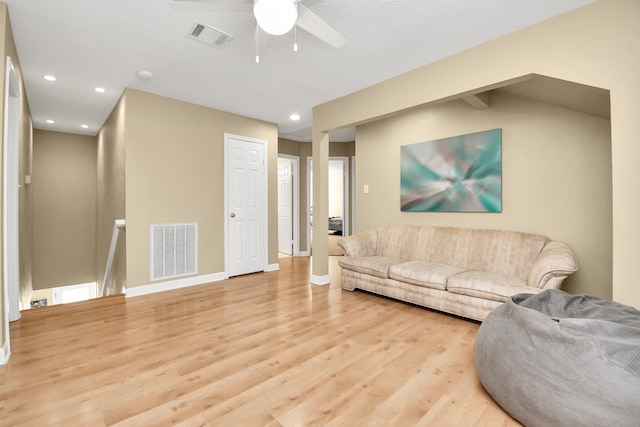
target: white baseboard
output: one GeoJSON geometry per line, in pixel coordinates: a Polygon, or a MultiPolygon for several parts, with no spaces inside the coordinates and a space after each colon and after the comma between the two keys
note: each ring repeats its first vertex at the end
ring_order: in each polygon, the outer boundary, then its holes
{"type": "Polygon", "coordinates": [[[277,271],[280,270],[279,265],[278,263],[274,264],[268,264],[264,271],[267,272],[277,271]]]}
{"type": "Polygon", "coordinates": [[[215,273],[207,275],[198,276],[175,280],[139,286],[133,287],[127,287],[126,292],[126,298],[139,296],[177,289],[219,281],[228,278],[224,273],[215,273]]]}
{"type": "Polygon", "coordinates": [[[325,285],[330,284],[330,276],[328,275],[319,276],[311,274],[310,278],[310,282],[313,284],[318,285],[325,285]]]}
{"type": "Polygon", "coordinates": [[[0,348],[0,365],[4,365],[8,363],[10,356],[10,344],[9,340],[6,340],[2,348],[0,348]]]}
{"type": "Polygon", "coordinates": [[[311,255],[310,251],[308,250],[306,251],[301,251],[295,256],[306,257],[307,257],[311,255]]]}

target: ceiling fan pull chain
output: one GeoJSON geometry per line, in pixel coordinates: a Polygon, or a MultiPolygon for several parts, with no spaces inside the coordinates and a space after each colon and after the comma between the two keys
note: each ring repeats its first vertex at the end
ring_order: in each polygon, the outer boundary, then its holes
{"type": "Polygon", "coordinates": [[[258,63],[260,62],[259,53],[259,25],[260,24],[256,23],[256,63],[258,63]]]}

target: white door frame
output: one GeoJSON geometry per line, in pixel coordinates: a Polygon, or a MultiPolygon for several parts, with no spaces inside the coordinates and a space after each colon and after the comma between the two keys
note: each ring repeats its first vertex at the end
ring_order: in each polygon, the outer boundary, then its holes
{"type": "Polygon", "coordinates": [[[350,225],[350,221],[351,219],[349,213],[350,209],[349,198],[350,191],[349,182],[350,169],[349,158],[348,156],[337,156],[333,157],[329,156],[329,162],[334,161],[342,161],[343,165],[343,227],[342,236],[345,237],[349,235],[350,225]]]}
{"type": "Polygon", "coordinates": [[[229,267],[230,263],[229,258],[230,251],[229,250],[230,245],[229,238],[229,193],[228,189],[230,173],[228,169],[228,157],[230,153],[229,146],[231,139],[238,139],[264,145],[264,168],[263,191],[265,195],[265,206],[262,219],[264,224],[263,236],[265,256],[264,269],[266,270],[268,266],[268,243],[268,230],[269,226],[268,221],[268,205],[269,201],[268,188],[268,141],[234,134],[224,133],[224,153],[223,157],[224,167],[224,240],[225,262],[225,278],[229,278],[229,267]]]}
{"type": "Polygon", "coordinates": [[[3,195],[3,233],[4,237],[3,242],[4,256],[3,260],[4,272],[4,297],[5,303],[3,324],[5,341],[0,349],[0,365],[8,361],[10,354],[9,322],[20,319],[19,246],[19,139],[20,89],[11,58],[7,56],[6,63],[5,97],[4,104],[4,128],[3,195]]]}
{"type": "MultiPolygon", "coordinates": [[[[329,156],[328,161],[343,161],[343,208],[344,212],[343,219],[343,236],[345,237],[349,235],[350,226],[349,205],[349,175],[350,171],[349,164],[349,156],[329,156]]],[[[312,184],[312,158],[310,155],[307,159],[307,200],[306,207],[307,213],[306,218],[308,226],[307,229],[307,240],[309,243],[309,252],[311,249],[311,221],[312,223],[311,210],[312,184]]]]}
{"type": "Polygon", "coordinates": [[[300,158],[299,156],[284,154],[278,154],[278,157],[288,159],[292,161],[292,176],[293,192],[292,196],[293,210],[293,219],[292,223],[293,231],[293,256],[301,256],[300,251],[300,189],[299,191],[300,183],[300,158]]]}

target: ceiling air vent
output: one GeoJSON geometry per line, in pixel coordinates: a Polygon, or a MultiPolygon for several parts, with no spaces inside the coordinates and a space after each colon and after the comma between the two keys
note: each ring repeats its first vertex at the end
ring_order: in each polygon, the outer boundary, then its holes
{"type": "Polygon", "coordinates": [[[204,24],[196,22],[189,33],[189,37],[193,38],[207,44],[215,46],[223,49],[233,37],[233,36],[220,30],[204,24]]]}

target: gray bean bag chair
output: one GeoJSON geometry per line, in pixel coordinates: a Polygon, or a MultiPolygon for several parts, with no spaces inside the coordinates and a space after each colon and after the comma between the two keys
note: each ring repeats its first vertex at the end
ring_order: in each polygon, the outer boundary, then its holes
{"type": "Polygon", "coordinates": [[[513,417],[526,426],[593,426],[640,427],[640,311],[628,306],[590,296],[568,294],[559,290],[547,290],[537,294],[518,294],[490,313],[483,322],[477,334],[474,351],[474,362],[482,385],[498,404],[513,417]]]}

